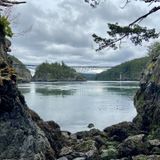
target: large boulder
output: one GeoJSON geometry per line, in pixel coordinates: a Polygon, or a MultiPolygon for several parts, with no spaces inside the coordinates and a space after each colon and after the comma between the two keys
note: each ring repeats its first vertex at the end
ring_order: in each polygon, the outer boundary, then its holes
{"type": "Polygon", "coordinates": [[[145,154],[149,153],[148,148],[148,146],[144,139],[144,135],[143,134],[139,135],[131,136],[126,139],[118,146],[119,150],[119,156],[122,157],[133,157],[131,156],[141,154],[145,154]]]}
{"type": "Polygon", "coordinates": [[[32,110],[28,108],[27,111],[31,116],[31,118],[45,134],[45,135],[49,142],[52,148],[55,152],[55,155],[58,156],[60,154],[61,150],[66,143],[65,142],[65,138],[62,134],[60,130],[60,126],[58,124],[53,121],[44,121],[40,118],[38,114],[32,110]]]}
{"type": "Polygon", "coordinates": [[[134,160],[159,160],[160,159],[160,155],[147,155],[149,156],[145,155],[139,155],[131,158],[134,160]]]}
{"type": "Polygon", "coordinates": [[[111,139],[116,141],[120,141],[120,142],[127,138],[129,136],[134,135],[140,133],[140,131],[134,123],[130,122],[123,122],[118,124],[105,128],[104,131],[108,136],[111,139]]]}

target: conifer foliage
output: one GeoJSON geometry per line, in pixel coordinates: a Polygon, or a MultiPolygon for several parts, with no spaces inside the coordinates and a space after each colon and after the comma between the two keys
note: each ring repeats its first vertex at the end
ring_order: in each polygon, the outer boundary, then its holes
{"type": "MultiPolygon", "coordinates": [[[[94,40],[98,45],[97,51],[101,50],[107,47],[111,47],[115,49],[117,49],[120,45],[121,47],[122,40],[124,40],[126,38],[130,39],[131,42],[136,45],[141,45],[143,41],[149,41],[151,38],[154,39],[159,37],[159,33],[157,32],[156,32],[155,28],[151,29],[146,27],[147,26],[140,26],[139,23],[140,22],[144,19],[148,17],[150,15],[160,10],[160,0],[130,0],[126,0],[125,3],[124,7],[126,7],[128,3],[136,3],[139,1],[142,3],[143,3],[147,4],[146,8],[149,5],[153,5],[152,9],[151,9],[145,14],[137,18],[136,20],[125,26],[119,25],[119,23],[111,24],[109,22],[108,26],[109,30],[107,32],[107,36],[105,37],[98,36],[97,34],[93,34],[93,38],[94,40]]],[[[85,0],[85,2],[90,4],[94,8],[99,5],[100,1],[101,0],[85,0]]]]}

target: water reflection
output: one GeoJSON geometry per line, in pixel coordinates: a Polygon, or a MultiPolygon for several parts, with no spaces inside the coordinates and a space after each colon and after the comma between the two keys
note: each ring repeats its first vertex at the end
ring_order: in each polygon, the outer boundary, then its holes
{"type": "Polygon", "coordinates": [[[20,89],[22,94],[25,94],[30,92],[30,88],[22,88],[20,89]]]}
{"type": "Polygon", "coordinates": [[[73,90],[68,90],[54,89],[40,88],[36,88],[36,93],[39,93],[45,96],[53,95],[58,96],[63,96],[72,95],[77,91],[75,90],[71,89],[73,90]]]}
{"type": "Polygon", "coordinates": [[[138,88],[139,87],[135,88],[114,88],[110,87],[112,88],[109,87],[108,88],[104,88],[104,90],[108,90],[106,91],[111,92],[122,96],[123,95],[124,96],[133,97],[135,94],[138,88]]]}
{"type": "Polygon", "coordinates": [[[87,125],[90,123],[95,123],[96,128],[103,129],[108,126],[114,124],[118,123],[122,121],[129,121],[133,119],[136,114],[136,111],[133,105],[133,97],[138,87],[138,82],[94,82],[89,82],[68,82],[40,83],[20,84],[19,89],[24,93],[28,106],[34,110],[45,120],[53,120],[57,122],[62,128],[62,130],[68,130],[72,132],[76,132],[82,130],[87,130],[87,125]]]}

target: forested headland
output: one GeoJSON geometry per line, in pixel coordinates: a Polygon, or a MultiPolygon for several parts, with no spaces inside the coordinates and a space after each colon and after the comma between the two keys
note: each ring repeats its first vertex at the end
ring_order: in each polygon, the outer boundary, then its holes
{"type": "Polygon", "coordinates": [[[54,81],[84,81],[85,79],[82,75],[76,72],[76,70],[68,66],[63,62],[61,64],[59,63],[54,63],[48,64],[50,63],[46,62],[41,64],[36,68],[35,75],[33,77],[33,81],[45,81],[49,82],[54,81]]]}
{"type": "Polygon", "coordinates": [[[110,81],[120,81],[118,80],[127,81],[135,81],[140,80],[141,74],[149,60],[149,57],[142,57],[144,58],[140,58],[125,62],[112,68],[107,70],[108,71],[101,72],[101,73],[96,75],[95,80],[110,81]]]}

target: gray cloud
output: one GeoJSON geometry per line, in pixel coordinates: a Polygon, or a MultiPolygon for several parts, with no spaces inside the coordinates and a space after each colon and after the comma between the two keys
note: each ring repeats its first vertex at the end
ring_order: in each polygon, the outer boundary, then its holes
{"type": "MultiPolygon", "coordinates": [[[[101,53],[97,53],[94,51],[95,45],[92,40],[91,34],[96,33],[102,35],[100,36],[105,36],[106,31],[107,27],[107,22],[114,22],[118,21],[124,24],[128,24],[134,20],[139,16],[145,13],[147,9],[145,9],[144,5],[139,5],[139,2],[127,6],[123,9],[120,9],[121,3],[116,3],[111,0],[103,3],[96,9],[92,8],[83,2],[83,0],[79,1],[71,0],[56,0],[52,2],[48,0],[44,2],[45,1],[39,0],[38,2],[34,0],[30,1],[26,5],[17,7],[14,12],[20,13],[20,17],[18,19],[18,24],[14,28],[16,32],[20,32],[26,30],[32,26],[32,29],[28,32],[21,36],[14,37],[13,41],[12,54],[18,57],[25,63],[31,64],[34,63],[38,64],[43,62],[47,60],[51,62],[59,61],[63,61],[71,65],[106,65],[108,64],[113,65],[138,57],[145,55],[145,51],[143,47],[141,49],[139,48],[133,47],[130,43],[126,42],[123,48],[117,51],[111,50],[105,50],[101,53]]],[[[147,24],[151,26],[150,19],[154,25],[158,24],[150,18],[142,23],[147,24]]]]}

